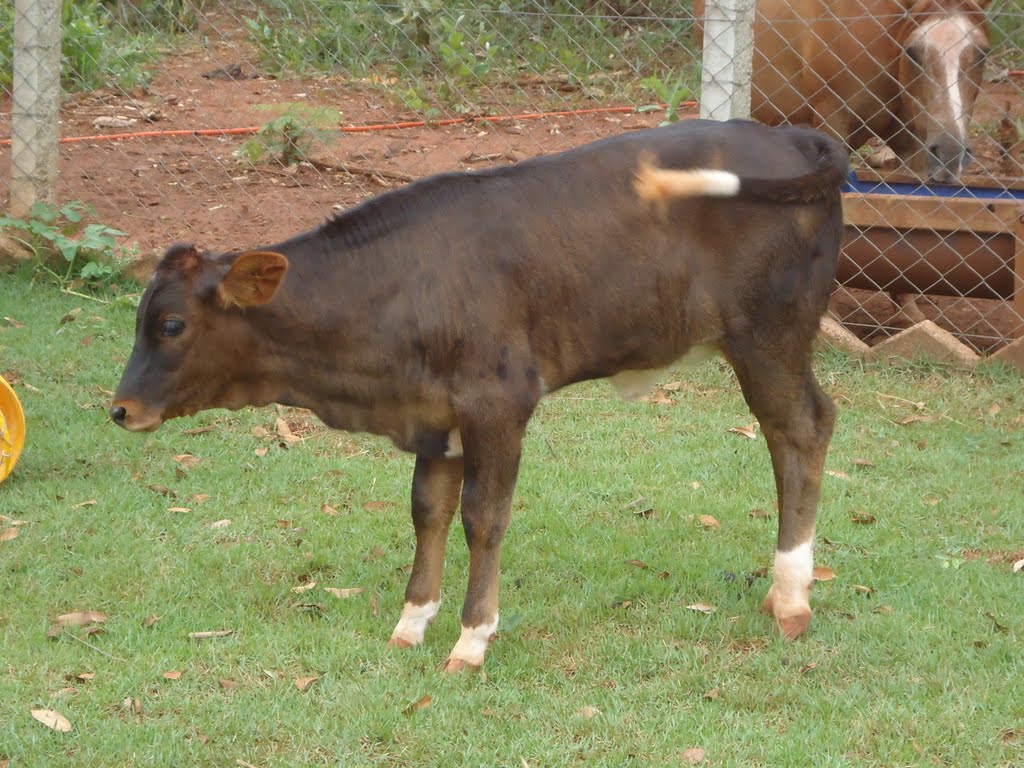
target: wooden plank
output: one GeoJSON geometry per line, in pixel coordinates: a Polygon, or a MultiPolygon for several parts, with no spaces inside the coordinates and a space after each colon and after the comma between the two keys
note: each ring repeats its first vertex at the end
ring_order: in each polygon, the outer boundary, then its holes
{"type": "MultiPolygon", "coordinates": [[[[996,177],[988,174],[972,173],[964,173],[961,178],[963,186],[990,189],[1024,191],[1024,177],[996,177]]],[[[921,178],[907,171],[879,169],[860,167],[855,170],[856,177],[859,181],[867,183],[878,183],[921,184],[921,178]]]]}
{"type": "Polygon", "coordinates": [[[1011,231],[1024,212],[1024,202],[1004,201],[886,195],[850,192],[843,194],[844,218],[847,224],[860,228],[879,227],[901,229],[920,229],[940,231],[971,231],[981,234],[993,234],[1011,231]]]}
{"type": "Polygon", "coordinates": [[[1019,318],[1024,319],[1024,217],[1021,217],[1012,231],[1015,237],[1014,261],[1015,283],[1012,305],[1019,318]]]}

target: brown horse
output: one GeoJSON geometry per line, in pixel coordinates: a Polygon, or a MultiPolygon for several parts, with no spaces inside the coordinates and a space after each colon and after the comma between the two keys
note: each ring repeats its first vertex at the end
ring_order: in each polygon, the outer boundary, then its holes
{"type": "MultiPolygon", "coordinates": [[[[802,123],[825,128],[855,151],[873,136],[879,138],[916,174],[928,182],[955,182],[971,161],[967,127],[980,89],[989,40],[984,9],[990,0],[757,0],[751,117],[767,124],[802,123]]],[[[698,39],[701,43],[705,0],[694,0],[698,39]]]]}

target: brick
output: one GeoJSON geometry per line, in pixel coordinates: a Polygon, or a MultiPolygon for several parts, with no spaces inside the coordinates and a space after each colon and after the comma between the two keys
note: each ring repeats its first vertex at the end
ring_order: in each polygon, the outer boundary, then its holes
{"type": "Polygon", "coordinates": [[[1024,372],[1024,336],[1009,344],[987,358],[987,361],[999,361],[1016,368],[1018,370],[1024,372]]]}
{"type": "Polygon", "coordinates": [[[7,265],[15,265],[29,261],[33,258],[33,253],[16,239],[6,235],[0,235],[0,264],[7,265]]]}
{"type": "Polygon", "coordinates": [[[821,319],[819,332],[816,341],[816,346],[820,347],[827,345],[858,358],[863,358],[869,351],[868,345],[847,329],[841,323],[829,316],[825,316],[821,319]]]}
{"type": "Polygon", "coordinates": [[[870,349],[867,355],[867,360],[877,360],[891,364],[921,358],[926,358],[935,362],[948,363],[961,368],[973,368],[980,360],[978,355],[948,332],[929,320],[925,320],[889,338],[870,349]]]}

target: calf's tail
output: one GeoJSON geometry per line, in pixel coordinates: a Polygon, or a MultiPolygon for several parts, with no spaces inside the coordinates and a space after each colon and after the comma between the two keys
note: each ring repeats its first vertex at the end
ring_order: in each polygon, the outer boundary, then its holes
{"type": "Polygon", "coordinates": [[[713,197],[729,197],[785,203],[810,203],[834,195],[847,177],[849,162],[845,151],[835,142],[823,136],[810,147],[816,154],[815,166],[809,173],[789,178],[749,178],[727,171],[711,169],[666,169],[656,167],[650,158],[642,158],[633,187],[641,199],[653,201],[706,196],[713,197]]]}

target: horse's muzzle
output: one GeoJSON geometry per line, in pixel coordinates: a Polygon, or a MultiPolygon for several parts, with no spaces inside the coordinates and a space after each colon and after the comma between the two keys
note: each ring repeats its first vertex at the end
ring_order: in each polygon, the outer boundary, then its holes
{"type": "Polygon", "coordinates": [[[928,182],[945,183],[958,183],[961,175],[974,159],[970,149],[966,144],[950,134],[944,134],[927,143],[927,158],[926,165],[928,182]]]}

